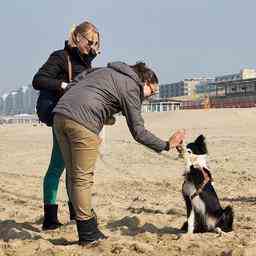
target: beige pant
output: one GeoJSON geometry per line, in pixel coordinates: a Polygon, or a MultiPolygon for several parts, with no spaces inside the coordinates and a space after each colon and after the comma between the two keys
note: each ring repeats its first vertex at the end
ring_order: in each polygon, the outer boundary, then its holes
{"type": "Polygon", "coordinates": [[[96,160],[99,153],[98,149],[99,149],[100,140],[98,136],[80,124],[62,115],[56,114],[54,118],[54,128],[59,145],[61,149],[66,167],[67,190],[76,213],[76,220],[87,220],[93,217],[92,208],[92,198],[91,191],[93,183],[93,178],[96,160]]]}

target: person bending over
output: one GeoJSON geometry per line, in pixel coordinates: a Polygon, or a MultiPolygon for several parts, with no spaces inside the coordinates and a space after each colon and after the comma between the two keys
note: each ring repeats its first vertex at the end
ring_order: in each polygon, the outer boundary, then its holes
{"type": "Polygon", "coordinates": [[[107,64],[107,67],[92,69],[91,72],[84,72],[77,76],[74,82],[70,84],[70,88],[59,101],[54,110],[54,130],[64,158],[68,176],[71,196],[70,196],[76,215],[76,222],[80,246],[99,241],[107,237],[99,230],[94,212],[92,209],[92,191],[95,163],[98,156],[100,140],[99,134],[105,122],[116,113],[121,112],[125,116],[128,127],[134,139],[138,142],[157,152],[166,151],[181,144],[184,138],[184,131],[178,131],[173,134],[168,141],[164,141],[153,134],[144,127],[144,122],[141,113],[142,102],[145,98],[154,94],[158,88],[158,79],[155,73],[143,63],[138,63],[134,65],[130,66],[122,62],[116,62],[107,64]]]}

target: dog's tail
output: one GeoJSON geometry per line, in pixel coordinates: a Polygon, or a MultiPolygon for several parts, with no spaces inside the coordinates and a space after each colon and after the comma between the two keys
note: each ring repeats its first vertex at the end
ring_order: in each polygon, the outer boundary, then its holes
{"type": "Polygon", "coordinates": [[[223,211],[221,216],[217,224],[217,227],[220,227],[222,231],[227,232],[229,232],[233,230],[234,211],[233,210],[232,206],[227,206],[223,211]]]}

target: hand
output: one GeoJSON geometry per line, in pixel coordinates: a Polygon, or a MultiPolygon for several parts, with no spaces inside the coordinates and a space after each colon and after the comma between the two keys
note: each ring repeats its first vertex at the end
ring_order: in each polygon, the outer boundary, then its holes
{"type": "Polygon", "coordinates": [[[71,88],[71,87],[75,85],[75,83],[73,82],[68,83],[64,82],[61,83],[61,88],[63,92],[65,92],[71,88]]]}
{"type": "Polygon", "coordinates": [[[182,144],[185,138],[185,130],[183,129],[184,130],[179,130],[174,133],[169,139],[169,142],[170,148],[176,148],[179,152],[180,147],[182,144]]]}
{"type": "Polygon", "coordinates": [[[65,82],[61,82],[61,89],[65,91],[68,85],[69,84],[65,82]]]}
{"type": "Polygon", "coordinates": [[[113,116],[109,118],[104,124],[105,125],[114,125],[116,121],[116,118],[113,116]]]}

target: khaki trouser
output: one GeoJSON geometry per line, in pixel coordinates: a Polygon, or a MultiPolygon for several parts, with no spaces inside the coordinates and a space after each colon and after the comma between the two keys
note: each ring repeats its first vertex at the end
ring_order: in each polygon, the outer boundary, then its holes
{"type": "Polygon", "coordinates": [[[92,198],[91,191],[93,183],[93,178],[96,160],[98,156],[100,140],[98,136],[80,124],[62,115],[56,114],[54,118],[54,129],[64,160],[66,166],[67,190],[76,213],[76,220],[87,220],[93,217],[92,208],[92,198]]]}

